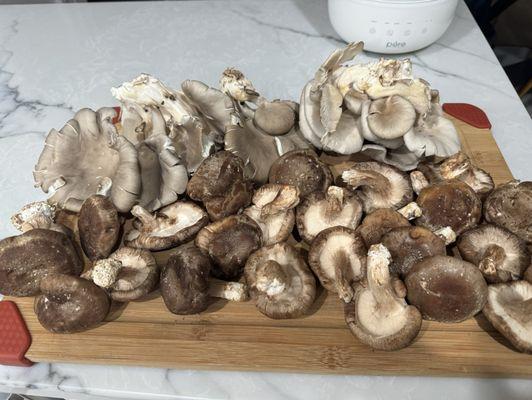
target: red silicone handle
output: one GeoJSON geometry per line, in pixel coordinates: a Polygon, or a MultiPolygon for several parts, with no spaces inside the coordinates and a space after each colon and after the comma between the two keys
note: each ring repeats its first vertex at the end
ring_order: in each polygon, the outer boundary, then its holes
{"type": "Polygon", "coordinates": [[[473,105],[465,103],[445,103],[442,107],[445,112],[450,115],[468,124],[480,129],[491,129],[491,124],[487,116],[484,111],[477,107],[473,105]]]}
{"type": "Polygon", "coordinates": [[[25,358],[25,354],[31,344],[31,337],[26,325],[15,303],[11,301],[0,301],[0,364],[18,366],[30,366],[34,363],[25,358]]]}

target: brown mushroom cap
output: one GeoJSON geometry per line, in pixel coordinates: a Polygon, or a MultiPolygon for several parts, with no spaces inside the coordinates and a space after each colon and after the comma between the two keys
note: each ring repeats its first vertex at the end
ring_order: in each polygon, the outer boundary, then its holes
{"type": "Polygon", "coordinates": [[[446,248],[445,243],[442,239],[426,228],[412,226],[394,228],[382,236],[381,242],[390,252],[392,259],[390,266],[390,271],[402,277],[406,276],[415,263],[427,257],[438,255],[446,255],[446,248]]]}
{"type": "Polygon", "coordinates": [[[410,225],[409,221],[402,215],[398,212],[389,208],[385,208],[381,209],[378,209],[372,212],[365,217],[357,229],[367,247],[381,242],[382,236],[394,228],[403,227],[409,227],[410,225]]]}
{"type": "Polygon", "coordinates": [[[319,232],[334,226],[343,226],[354,230],[358,225],[362,216],[362,204],[354,194],[347,189],[334,186],[330,186],[326,192],[315,192],[308,195],[296,210],[297,229],[301,237],[305,242],[310,244],[319,232]]]}
{"type": "Polygon", "coordinates": [[[370,246],[367,259],[367,283],[356,283],[354,297],[352,301],[346,304],[344,309],[346,322],[352,333],[362,342],[375,349],[388,351],[400,349],[407,346],[413,341],[420,331],[422,320],[420,312],[413,306],[407,304],[403,297],[399,296],[394,287],[394,283],[390,275],[388,266],[390,259],[390,254],[382,244],[370,246]]]}
{"type": "Polygon", "coordinates": [[[228,217],[210,224],[201,229],[197,235],[195,241],[196,246],[200,248],[203,253],[208,255],[215,263],[212,270],[212,274],[221,279],[232,279],[238,277],[241,273],[246,261],[251,253],[261,247],[262,243],[262,233],[260,227],[250,218],[247,215],[241,214],[228,217]]]}
{"type": "Polygon", "coordinates": [[[461,322],[474,316],[483,308],[487,297],[487,284],[479,270],[476,266],[468,262],[453,257],[438,255],[422,259],[411,268],[405,280],[408,301],[420,310],[424,319],[442,322],[461,322]]]}
{"type": "Polygon", "coordinates": [[[457,246],[463,259],[477,265],[487,281],[491,283],[497,283],[520,279],[526,269],[530,264],[530,257],[525,242],[509,231],[503,228],[489,224],[485,224],[464,232],[460,237],[458,241],[457,246]]]}
{"type": "Polygon", "coordinates": [[[0,293],[12,296],[33,296],[38,294],[40,281],[47,275],[57,273],[79,275],[82,271],[83,265],[70,238],[64,234],[53,230],[41,229],[32,229],[20,235],[6,238],[0,241],[0,293]]]}
{"type": "Polygon", "coordinates": [[[380,208],[390,208],[397,209],[402,207],[413,200],[413,192],[408,175],[394,167],[386,164],[374,161],[355,163],[348,169],[342,173],[342,178],[351,190],[356,190],[363,204],[365,213],[369,213],[380,208]]]}
{"type": "Polygon", "coordinates": [[[476,226],[480,220],[482,209],[482,204],[479,198],[473,190],[466,184],[457,180],[450,180],[444,182],[432,185],[427,187],[422,190],[416,201],[422,210],[422,215],[415,220],[415,224],[421,226],[425,227],[433,231],[449,226],[459,235],[463,232],[476,226]]]}
{"type": "Polygon", "coordinates": [[[486,199],[484,205],[484,215],[487,221],[505,228],[527,242],[532,244],[532,220],[530,217],[532,214],[532,181],[520,182],[516,179],[496,188],[486,199]]]}
{"type": "Polygon", "coordinates": [[[532,353],[532,284],[526,281],[518,281],[506,283],[496,284],[488,286],[488,293],[486,305],[483,309],[483,313],[493,326],[516,347],[519,351],[527,353],[532,353]]]}
{"type": "Polygon", "coordinates": [[[299,190],[302,199],[314,191],[325,191],[331,184],[333,180],[332,174],[328,167],[319,160],[315,152],[311,150],[306,149],[304,150],[293,150],[286,153],[277,159],[272,165],[270,169],[269,178],[270,183],[284,184],[296,186],[299,190]]]}
{"type": "Polygon", "coordinates": [[[42,294],[35,298],[34,310],[41,325],[46,329],[55,333],[72,333],[84,331],[93,328],[104,320],[109,312],[110,302],[106,292],[90,281],[74,276],[62,274],[50,274],[40,280],[40,290],[42,294]]]}
{"type": "Polygon", "coordinates": [[[252,297],[256,302],[256,306],[260,312],[273,319],[295,318],[305,314],[314,302],[316,291],[316,283],[313,275],[302,256],[297,249],[286,243],[278,243],[273,245],[260,248],[249,257],[245,267],[245,277],[252,297]]]}
{"type": "Polygon", "coordinates": [[[366,247],[360,235],[351,229],[339,226],[326,229],[317,235],[311,245],[308,257],[308,261],[313,271],[317,276],[323,286],[328,290],[339,295],[341,299],[347,302],[351,301],[354,293],[352,287],[353,283],[363,278],[366,271],[366,247]]]}
{"type": "Polygon", "coordinates": [[[189,246],[185,245],[177,249],[168,260],[166,265],[161,272],[160,283],[160,288],[163,299],[166,306],[172,313],[185,315],[199,313],[205,310],[209,304],[209,297],[208,292],[209,284],[208,279],[211,269],[211,262],[208,256],[204,255],[197,246],[189,246]]]}
{"type": "Polygon", "coordinates": [[[120,230],[120,222],[117,210],[113,204],[107,197],[100,195],[93,195],[86,199],[83,204],[79,213],[78,222],[78,228],[81,246],[89,259],[93,261],[99,259],[107,258],[119,240],[120,230]]]}
{"type": "Polygon", "coordinates": [[[461,152],[457,152],[457,153],[443,161],[439,166],[439,174],[444,180],[456,179],[460,180],[469,185],[477,194],[482,200],[494,189],[494,182],[491,176],[485,171],[473,165],[468,156],[461,152]]]}
{"type": "Polygon", "coordinates": [[[296,119],[295,110],[290,105],[285,102],[279,101],[267,102],[267,101],[260,104],[255,111],[253,120],[256,126],[268,134],[276,136],[285,134],[294,126],[296,119]]]}
{"type": "Polygon", "coordinates": [[[532,283],[532,262],[531,265],[528,267],[523,276],[523,279],[531,283],[532,283]]]}

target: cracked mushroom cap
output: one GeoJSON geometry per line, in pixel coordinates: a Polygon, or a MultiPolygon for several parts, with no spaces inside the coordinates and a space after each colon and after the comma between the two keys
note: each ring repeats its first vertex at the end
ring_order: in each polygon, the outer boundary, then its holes
{"type": "Polygon", "coordinates": [[[426,228],[433,231],[450,226],[458,236],[463,232],[476,226],[479,222],[482,211],[482,204],[476,193],[466,184],[457,180],[452,180],[434,184],[422,189],[416,201],[422,210],[422,215],[415,220],[415,224],[426,228]]]}
{"type": "Polygon", "coordinates": [[[483,309],[483,313],[495,328],[516,348],[522,352],[532,354],[532,284],[526,281],[507,282],[488,286],[488,293],[486,305],[483,309]]]}
{"type": "Polygon", "coordinates": [[[317,235],[310,247],[308,257],[308,261],[313,271],[316,275],[325,289],[334,293],[338,293],[339,297],[346,303],[352,300],[353,294],[353,283],[363,278],[366,271],[366,247],[360,235],[353,230],[345,227],[337,226],[326,229],[317,235]]]}
{"type": "Polygon", "coordinates": [[[86,108],[77,112],[74,117],[59,131],[51,130],[46,139],[44,148],[33,173],[36,184],[46,193],[52,192],[49,202],[71,211],[78,212],[84,200],[106,188],[109,192],[109,197],[119,212],[128,212],[138,199],[141,191],[141,180],[136,149],[125,137],[119,136],[112,121],[116,116],[116,111],[112,108],[102,108],[96,112],[86,108]]]}
{"type": "Polygon", "coordinates": [[[525,270],[530,266],[530,255],[527,250],[526,243],[518,237],[506,229],[490,224],[485,224],[464,232],[459,238],[457,246],[463,259],[477,265],[487,281],[491,283],[498,283],[521,279],[525,270]]]}
{"type": "Polygon", "coordinates": [[[366,215],[356,230],[359,233],[367,247],[381,242],[383,235],[395,228],[404,227],[409,227],[410,224],[407,218],[398,212],[390,208],[384,208],[382,209],[378,209],[366,215]]]}
{"type": "Polygon", "coordinates": [[[295,223],[295,216],[294,209],[299,202],[299,192],[297,187],[289,185],[271,184],[265,184],[254,193],[252,201],[253,205],[243,210],[245,214],[255,221],[262,231],[263,244],[268,245],[280,242],[286,241],[291,234],[295,223]]]}
{"type": "Polygon", "coordinates": [[[468,262],[449,256],[436,255],[422,259],[411,268],[405,279],[408,301],[420,310],[424,319],[448,323],[464,321],[474,316],[484,307],[487,296],[487,285],[482,274],[476,266],[468,262]]]}
{"type": "Polygon", "coordinates": [[[214,263],[212,274],[218,278],[228,280],[238,277],[241,273],[246,261],[251,253],[261,247],[262,243],[262,231],[255,221],[246,215],[242,214],[238,215],[230,216],[210,224],[201,229],[197,235],[195,241],[196,246],[205,254],[209,256],[214,263]]]}
{"type": "Polygon", "coordinates": [[[505,228],[527,242],[532,244],[532,220],[530,217],[532,214],[532,182],[527,181],[521,182],[517,180],[513,180],[496,188],[486,199],[484,205],[484,216],[487,221],[494,224],[505,228]]]}
{"type": "Polygon", "coordinates": [[[125,235],[125,243],[127,246],[155,251],[171,248],[192,240],[195,236],[209,221],[207,214],[203,209],[194,203],[189,201],[178,201],[163,208],[152,214],[138,205],[133,207],[132,214],[137,218],[133,223],[134,228],[125,235]]]}
{"type": "Polygon", "coordinates": [[[105,291],[90,281],[79,277],[62,274],[52,274],[43,278],[40,282],[40,290],[42,294],[35,298],[34,310],[41,325],[46,329],[54,333],[73,333],[85,331],[93,328],[104,321],[109,311],[110,301],[105,291]]]}
{"type": "Polygon", "coordinates": [[[40,281],[49,274],[62,274],[81,275],[83,265],[70,238],[63,233],[52,230],[36,228],[28,231],[20,235],[6,238],[0,241],[0,294],[14,296],[33,296],[38,294],[40,281]]]}
{"type": "Polygon", "coordinates": [[[362,216],[362,204],[354,194],[347,189],[335,186],[330,186],[326,192],[316,192],[309,194],[296,209],[297,214],[296,218],[298,231],[301,237],[306,243],[310,244],[321,231],[334,226],[343,226],[354,230],[358,225],[362,216]]]}
{"type": "Polygon", "coordinates": [[[286,153],[277,159],[272,165],[269,174],[269,182],[279,184],[291,185],[295,186],[299,189],[301,198],[304,198],[311,193],[315,191],[325,191],[331,184],[333,180],[332,174],[328,167],[322,162],[318,158],[314,151],[306,149],[307,150],[293,150],[286,153]]]}
{"type": "Polygon", "coordinates": [[[390,251],[392,259],[390,266],[390,272],[398,275],[402,277],[406,276],[415,263],[427,257],[438,255],[446,255],[446,246],[444,240],[426,228],[414,226],[406,226],[392,229],[381,237],[382,244],[390,251]]]}
{"type": "Polygon", "coordinates": [[[359,162],[354,164],[348,169],[342,173],[342,179],[347,184],[350,189],[355,190],[358,194],[363,204],[365,213],[369,213],[380,208],[392,208],[397,209],[402,207],[413,200],[413,192],[408,175],[407,175],[396,168],[386,164],[374,161],[368,162],[359,162]]]}
{"type": "Polygon", "coordinates": [[[375,349],[389,351],[401,349],[409,345],[417,336],[421,328],[422,320],[420,312],[413,306],[407,304],[404,298],[397,295],[390,275],[388,266],[391,258],[390,254],[381,243],[370,247],[367,257],[367,282],[355,284],[353,300],[345,305],[344,309],[346,322],[353,335],[365,344],[375,349]]]}
{"type": "Polygon", "coordinates": [[[81,246],[84,252],[91,261],[99,259],[107,258],[119,240],[121,224],[118,213],[114,205],[107,197],[100,195],[92,195],[84,201],[78,216],[78,228],[81,246]]]}
{"type": "Polygon", "coordinates": [[[375,135],[383,139],[395,139],[401,137],[412,128],[416,120],[416,111],[413,105],[407,100],[400,96],[392,95],[392,96],[375,100],[369,107],[367,121],[369,127],[375,135]]]}
{"type": "Polygon", "coordinates": [[[296,318],[305,314],[313,304],[316,294],[316,283],[313,275],[302,256],[297,249],[286,243],[279,243],[261,248],[249,257],[245,267],[245,278],[249,288],[251,296],[255,301],[259,311],[270,318],[277,319],[296,318]]]}

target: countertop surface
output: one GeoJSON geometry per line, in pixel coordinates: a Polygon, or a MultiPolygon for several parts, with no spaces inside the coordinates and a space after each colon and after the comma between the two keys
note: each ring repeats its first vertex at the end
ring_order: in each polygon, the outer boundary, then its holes
{"type": "MultiPolygon", "coordinates": [[[[172,87],[178,87],[183,79],[194,78],[216,86],[221,72],[228,66],[239,67],[265,97],[298,100],[301,89],[325,57],[335,48],[343,45],[328,22],[325,0],[231,1],[220,0],[148,3],[119,3],[0,6],[0,238],[16,233],[9,223],[9,217],[24,204],[45,197],[33,185],[31,172],[41,150],[46,133],[52,128],[59,128],[81,107],[97,107],[116,104],[108,89],[143,72],[151,73],[172,87]]],[[[376,399],[392,397],[396,399],[531,399],[532,381],[402,377],[333,376],[294,374],[188,371],[146,368],[50,364],[42,363],[30,368],[0,367],[0,390],[52,395],[70,398],[209,399],[376,399]]],[[[411,55],[415,74],[426,79],[441,92],[442,102],[467,102],[481,107],[491,120],[493,133],[515,177],[532,181],[529,157],[532,153],[532,121],[465,5],[460,2],[455,19],[446,34],[435,44],[411,55]]],[[[359,58],[366,60],[379,56],[365,54],[359,58]]]]}

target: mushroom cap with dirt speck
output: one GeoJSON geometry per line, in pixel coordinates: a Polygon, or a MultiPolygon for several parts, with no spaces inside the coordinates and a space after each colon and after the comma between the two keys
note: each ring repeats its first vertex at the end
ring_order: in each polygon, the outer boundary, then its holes
{"type": "Polygon", "coordinates": [[[40,295],[35,298],[34,310],[41,325],[46,329],[54,333],[72,333],[85,331],[93,328],[104,321],[109,311],[110,301],[105,291],[90,281],[76,276],[61,274],[51,274],[40,280],[40,295]]]}
{"type": "Polygon", "coordinates": [[[482,274],[476,266],[466,261],[447,256],[438,255],[425,258],[413,265],[406,277],[405,282],[407,290],[407,298],[409,303],[417,307],[422,314],[424,319],[450,323],[464,321],[476,315],[485,305],[487,296],[487,285],[482,274]]]}
{"type": "Polygon", "coordinates": [[[250,290],[250,294],[260,312],[269,317],[275,319],[297,318],[307,313],[314,302],[316,294],[316,284],[315,279],[299,250],[286,243],[279,243],[263,247],[251,254],[245,266],[245,278],[250,290]]]}
{"type": "Polygon", "coordinates": [[[410,225],[409,221],[397,211],[390,208],[380,208],[366,215],[356,230],[360,234],[366,245],[368,247],[374,244],[380,243],[382,236],[394,228],[403,227],[409,227],[410,225]]]}
{"type": "Polygon", "coordinates": [[[0,241],[0,294],[12,296],[33,296],[38,294],[40,281],[47,275],[58,273],[62,274],[81,275],[83,265],[70,238],[61,232],[39,228],[30,230],[20,235],[6,238],[0,241]]]}

